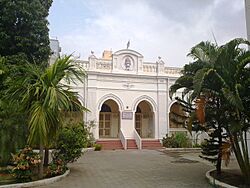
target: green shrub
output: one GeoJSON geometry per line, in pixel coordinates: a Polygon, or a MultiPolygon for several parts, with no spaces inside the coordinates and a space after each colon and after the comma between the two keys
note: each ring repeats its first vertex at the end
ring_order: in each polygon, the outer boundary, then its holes
{"type": "Polygon", "coordinates": [[[201,148],[202,146],[202,144],[200,144],[196,143],[195,145],[194,143],[192,147],[195,148],[201,148]]]}
{"type": "Polygon", "coordinates": [[[93,141],[94,139],[92,133],[90,133],[90,129],[91,129],[90,125],[85,125],[82,123],[77,123],[75,124],[70,124],[63,126],[59,133],[58,138],[56,142],[56,149],[52,154],[52,161],[49,165],[46,173],[46,177],[51,177],[63,174],[67,169],[67,164],[76,161],[82,154],[82,148],[85,148],[89,146],[93,146],[93,141]]]}
{"type": "Polygon", "coordinates": [[[94,151],[100,151],[102,149],[102,145],[98,144],[95,144],[94,147],[94,151]]]}
{"type": "Polygon", "coordinates": [[[179,132],[175,134],[175,139],[179,148],[186,148],[191,146],[191,144],[188,137],[187,137],[186,133],[182,132],[179,132]]]}
{"type": "Polygon", "coordinates": [[[82,123],[77,123],[79,124],[63,127],[59,134],[57,142],[57,149],[54,155],[56,159],[62,159],[67,165],[67,163],[76,161],[81,155],[82,153],[82,148],[86,147],[88,142],[87,133],[86,134],[87,131],[82,123]]]}
{"type": "Polygon", "coordinates": [[[50,163],[46,172],[46,177],[52,177],[64,174],[68,168],[67,167],[65,163],[62,159],[58,158],[54,158],[52,162],[50,163]]]}
{"type": "Polygon", "coordinates": [[[189,139],[185,133],[183,132],[177,132],[176,134],[172,134],[170,137],[167,135],[163,138],[162,143],[163,141],[163,146],[169,148],[184,148],[191,147],[191,143],[189,139]]]}
{"type": "Polygon", "coordinates": [[[166,133],[166,137],[163,137],[163,138],[162,142],[164,147],[169,148],[177,148],[178,147],[177,143],[174,138],[174,135],[172,135],[169,137],[166,133]]]}
{"type": "Polygon", "coordinates": [[[85,127],[85,132],[86,130],[85,134],[86,140],[86,147],[93,147],[95,142],[95,139],[93,134],[91,130],[92,128],[96,126],[96,125],[95,121],[90,121],[86,123],[84,127],[85,127]]]}
{"type": "Polygon", "coordinates": [[[12,154],[13,159],[13,163],[15,166],[12,171],[13,176],[14,175],[18,182],[24,182],[31,181],[34,176],[38,174],[38,165],[41,163],[40,156],[38,153],[33,152],[32,148],[30,147],[25,147],[24,149],[20,150],[17,154],[13,155],[12,154]]]}

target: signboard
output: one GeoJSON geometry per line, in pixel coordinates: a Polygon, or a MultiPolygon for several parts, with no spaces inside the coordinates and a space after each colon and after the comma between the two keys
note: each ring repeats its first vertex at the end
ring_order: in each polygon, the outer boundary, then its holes
{"type": "Polygon", "coordinates": [[[133,112],[122,112],[122,119],[126,119],[131,120],[133,119],[133,112]]]}

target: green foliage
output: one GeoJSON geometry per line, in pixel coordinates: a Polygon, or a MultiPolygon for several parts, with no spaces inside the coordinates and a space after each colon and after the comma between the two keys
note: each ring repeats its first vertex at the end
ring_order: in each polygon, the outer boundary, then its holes
{"type": "Polygon", "coordinates": [[[250,45],[250,42],[244,39],[236,38],[221,46],[208,42],[202,42],[192,48],[189,56],[193,58],[195,61],[184,67],[183,74],[170,89],[170,94],[171,96],[180,88],[184,89],[183,97],[188,103],[192,104],[202,95],[205,99],[206,103],[205,107],[206,113],[206,121],[202,125],[207,132],[215,129],[216,135],[211,136],[210,140],[208,140],[208,144],[204,146],[205,150],[203,150],[206,155],[208,160],[215,160],[217,157],[217,172],[220,173],[221,158],[225,158],[228,161],[229,154],[225,151],[226,157],[223,154],[222,150],[224,142],[231,146],[226,148],[233,148],[237,160],[246,183],[250,184],[250,164],[248,150],[246,133],[250,127],[250,94],[249,96],[250,90],[249,86],[250,82],[250,69],[247,65],[250,61],[250,52],[241,47],[241,45],[250,45]],[[188,83],[181,81],[188,77],[188,83]],[[189,76],[193,76],[192,80],[189,76]],[[221,133],[227,133],[224,135],[221,133]]]}
{"type": "Polygon", "coordinates": [[[169,137],[167,134],[165,138],[164,136],[162,142],[163,142],[163,146],[169,148],[186,148],[191,147],[191,143],[187,135],[185,134],[187,133],[182,132],[178,132],[175,134],[173,134],[169,137]]]}
{"type": "Polygon", "coordinates": [[[89,133],[87,128],[85,127],[83,123],[79,123],[79,124],[63,127],[59,134],[57,142],[57,150],[54,155],[54,156],[57,160],[57,158],[62,159],[67,165],[67,163],[76,161],[82,154],[82,148],[87,147],[89,140],[89,136],[88,138],[89,133]]]}
{"type": "Polygon", "coordinates": [[[57,59],[55,63],[44,70],[35,65],[29,64],[22,66],[23,75],[18,75],[13,83],[10,83],[11,87],[7,90],[9,99],[13,103],[20,103],[24,111],[28,112],[29,118],[28,120],[29,134],[28,140],[30,144],[34,144],[39,145],[39,144],[48,145],[53,141],[62,123],[61,120],[61,110],[72,110],[73,107],[79,109],[79,111],[85,110],[85,108],[76,102],[78,97],[78,93],[72,91],[72,88],[68,84],[76,80],[83,82],[85,74],[84,70],[73,63],[71,56],[67,56],[61,59],[57,59]]]}
{"type": "Polygon", "coordinates": [[[64,174],[68,168],[67,167],[65,163],[62,159],[58,158],[54,158],[52,162],[50,163],[46,172],[46,177],[52,177],[64,174]]]}
{"type": "Polygon", "coordinates": [[[98,144],[95,144],[94,147],[94,151],[100,151],[102,149],[102,145],[98,144]]]}
{"type": "Polygon", "coordinates": [[[0,133],[1,137],[0,142],[0,166],[4,166],[9,164],[11,159],[11,153],[14,153],[16,150],[16,148],[22,148],[25,146],[27,137],[27,130],[26,121],[27,117],[26,114],[20,111],[20,107],[18,103],[11,104],[9,100],[5,98],[8,93],[6,93],[6,89],[9,87],[7,81],[8,80],[12,79],[10,72],[10,68],[6,64],[6,59],[0,56],[0,133]]]}
{"type": "Polygon", "coordinates": [[[41,163],[40,156],[38,153],[34,153],[31,147],[26,147],[13,156],[13,163],[15,166],[12,171],[13,174],[16,178],[18,182],[24,182],[31,181],[35,174],[38,174],[37,169],[38,169],[38,165],[41,163]]]}
{"type": "Polygon", "coordinates": [[[1,14],[0,21],[0,55],[8,57],[8,61],[12,64],[17,64],[19,59],[25,59],[32,63],[34,62],[39,63],[47,63],[50,53],[48,29],[48,22],[47,18],[50,6],[52,5],[52,0],[17,0],[13,1],[5,0],[0,0],[0,10],[1,14]]]}

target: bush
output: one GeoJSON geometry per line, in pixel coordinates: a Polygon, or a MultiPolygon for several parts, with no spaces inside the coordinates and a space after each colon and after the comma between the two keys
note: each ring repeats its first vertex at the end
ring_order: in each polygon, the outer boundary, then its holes
{"type": "Polygon", "coordinates": [[[82,123],[78,123],[69,125],[71,124],[66,125],[60,130],[57,141],[56,142],[56,149],[52,154],[52,161],[49,165],[46,174],[47,177],[51,177],[63,174],[67,169],[67,165],[68,163],[76,161],[82,154],[82,148],[86,148],[88,146],[93,146],[93,136],[91,132],[90,134],[90,126],[88,125],[86,126],[82,123]]]}
{"type": "Polygon", "coordinates": [[[14,175],[18,182],[24,182],[31,181],[34,174],[38,174],[38,165],[41,163],[40,156],[38,153],[33,152],[32,148],[30,147],[25,147],[24,149],[19,151],[17,154],[13,155],[12,154],[13,159],[13,163],[15,166],[12,171],[13,176],[14,175]]]}
{"type": "Polygon", "coordinates": [[[64,174],[68,168],[67,167],[65,163],[62,159],[58,158],[54,158],[52,162],[50,163],[46,172],[46,177],[52,177],[64,174]]]}
{"type": "Polygon", "coordinates": [[[172,134],[170,137],[167,135],[163,138],[162,143],[163,141],[163,146],[169,148],[184,148],[191,147],[191,141],[190,143],[189,139],[185,133],[181,132],[177,132],[176,134],[172,134]]]}
{"type": "Polygon", "coordinates": [[[82,153],[82,148],[84,148],[85,147],[87,142],[85,137],[86,131],[84,127],[84,125],[79,123],[73,126],[69,126],[63,127],[59,134],[59,136],[57,142],[57,149],[55,153],[54,154],[56,159],[60,158],[61,159],[67,164],[67,163],[76,161],[81,155],[82,153]]]}
{"type": "Polygon", "coordinates": [[[98,144],[95,144],[94,147],[94,151],[100,151],[102,149],[102,145],[98,144]]]}

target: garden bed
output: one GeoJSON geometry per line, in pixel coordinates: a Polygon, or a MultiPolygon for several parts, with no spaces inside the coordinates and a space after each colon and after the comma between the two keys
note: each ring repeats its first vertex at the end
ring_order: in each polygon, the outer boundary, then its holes
{"type": "Polygon", "coordinates": [[[241,171],[235,170],[223,169],[221,175],[217,175],[215,170],[212,170],[207,173],[207,177],[212,185],[214,184],[218,186],[219,187],[225,187],[232,188],[236,187],[241,188],[249,188],[250,186],[245,184],[244,185],[244,180],[240,172],[241,171]]]}
{"type": "Polygon", "coordinates": [[[12,175],[12,180],[7,178],[11,178],[7,176],[9,175],[11,176],[10,174],[2,174],[1,172],[0,177],[0,188],[9,188],[16,187],[14,188],[25,187],[32,187],[44,185],[50,184],[58,181],[67,176],[70,172],[70,170],[67,170],[64,174],[57,176],[49,178],[45,178],[41,180],[34,181],[22,183],[17,183],[14,177],[12,175]],[[8,181],[9,180],[11,181],[8,181]]]}
{"type": "Polygon", "coordinates": [[[0,186],[3,185],[17,183],[16,179],[10,174],[6,173],[4,173],[0,172],[0,186]]]}

